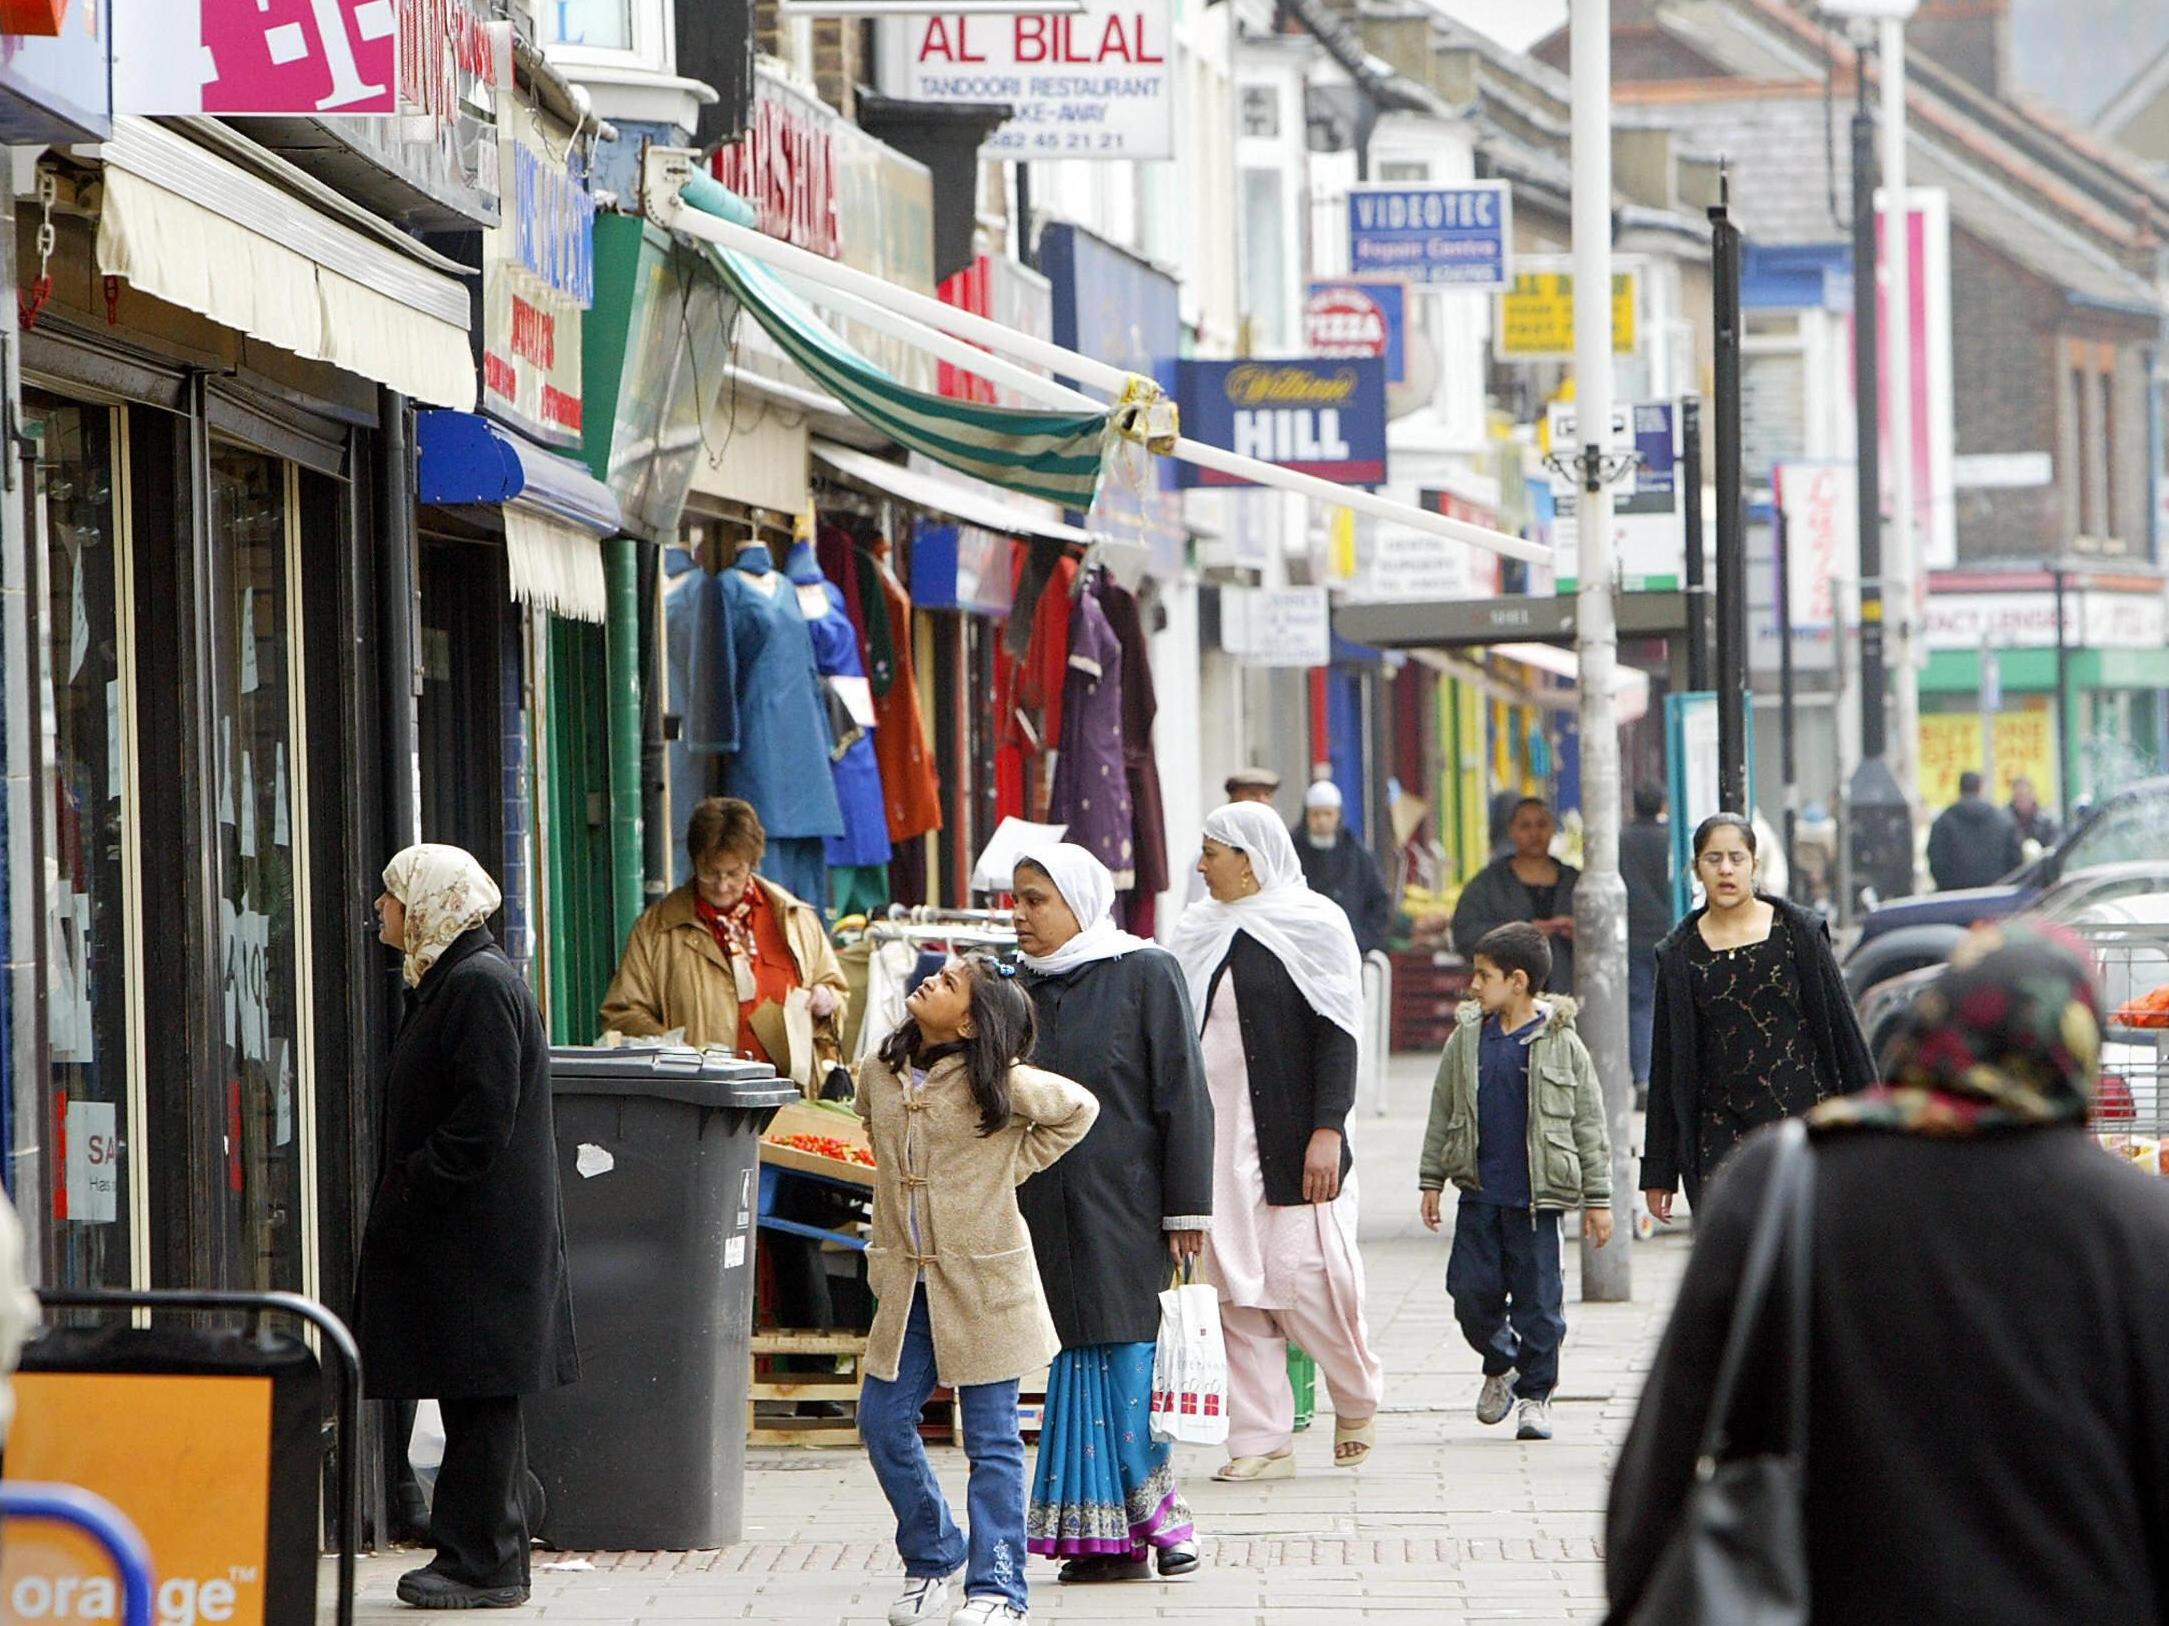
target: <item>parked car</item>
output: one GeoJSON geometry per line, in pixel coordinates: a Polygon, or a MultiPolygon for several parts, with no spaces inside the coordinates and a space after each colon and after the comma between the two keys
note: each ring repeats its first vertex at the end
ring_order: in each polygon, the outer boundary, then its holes
{"type": "Polygon", "coordinates": [[[1992,887],[1957,890],[1892,901],[1870,912],[1843,966],[1848,988],[1856,1001],[1873,986],[1922,967],[1941,965],[1968,928],[1981,921],[2001,918],[2028,907],[2049,890],[2077,872],[2160,859],[2169,852],[2169,776],[2138,781],[2109,797],[2069,832],[2057,846],[1992,887]]]}
{"type": "MultiPolygon", "coordinates": [[[[2093,951],[2101,978],[2105,1027],[2097,1119],[2104,1126],[2157,1137],[2169,1131],[2169,1093],[2162,1089],[2162,1074],[2169,1065],[2169,1029],[2132,1025],[2136,1004],[2157,989],[2169,985],[2169,884],[2119,896],[2083,898],[2084,888],[2074,885],[2025,914],[2053,918],[2082,937],[2093,951]]],[[[1886,979],[1858,996],[1856,1012],[1878,1066],[1916,1000],[1943,972],[1939,962],[1886,979]]],[[[2140,871],[2162,871],[2158,864],[2117,866],[2088,874],[2113,893],[2116,881],[2132,882],[2140,871]]]]}

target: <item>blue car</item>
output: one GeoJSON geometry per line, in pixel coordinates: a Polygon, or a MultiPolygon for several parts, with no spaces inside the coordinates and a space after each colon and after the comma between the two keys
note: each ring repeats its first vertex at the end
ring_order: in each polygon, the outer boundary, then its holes
{"type": "Polygon", "coordinates": [[[2070,872],[2169,855],[2169,776],[2137,781],[2106,799],[2049,851],[1993,886],[1927,894],[1883,904],[1868,915],[1843,967],[1848,990],[1856,1002],[1870,987],[1912,971],[1942,963],[1965,933],[1978,922],[2003,918],[2024,908],[2070,872]]]}

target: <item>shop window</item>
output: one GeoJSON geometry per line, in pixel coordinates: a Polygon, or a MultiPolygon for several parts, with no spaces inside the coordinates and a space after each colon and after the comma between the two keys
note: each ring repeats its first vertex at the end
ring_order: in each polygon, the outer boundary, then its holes
{"type": "Polygon", "coordinates": [[[539,10],[544,39],[552,48],[552,54],[569,62],[622,63],[669,72],[673,53],[667,49],[666,18],[662,0],[541,0],[539,10]]]}
{"type": "Polygon", "coordinates": [[[298,848],[298,743],[294,722],[299,686],[291,624],[297,496],[293,466],[261,453],[214,442],[209,456],[209,539],[218,596],[211,673],[218,706],[214,741],[219,851],[224,1101],[210,1104],[224,1121],[213,1142],[224,1150],[218,1212],[223,1284],[261,1289],[305,1290],[310,1134],[302,921],[306,912],[306,871],[298,848]]]}
{"type": "Polygon", "coordinates": [[[37,511],[48,584],[45,649],[52,707],[45,790],[49,1074],[44,1100],[9,1101],[12,1186],[33,1235],[46,1228],[45,1276],[59,1285],[128,1287],[136,1279],[137,1139],[141,1132],[141,1064],[135,1049],[133,887],[129,706],[120,610],[129,587],[116,499],[118,411],[25,391],[24,412],[37,441],[37,511]]]}

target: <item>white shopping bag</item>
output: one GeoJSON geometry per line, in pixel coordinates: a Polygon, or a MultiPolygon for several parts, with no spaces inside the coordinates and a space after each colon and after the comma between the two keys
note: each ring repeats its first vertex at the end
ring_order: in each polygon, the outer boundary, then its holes
{"type": "Polygon", "coordinates": [[[1188,1282],[1160,1293],[1161,1321],[1155,1361],[1149,1428],[1154,1439],[1204,1445],[1223,1444],[1228,1437],[1228,1371],[1216,1288],[1188,1282]]]}

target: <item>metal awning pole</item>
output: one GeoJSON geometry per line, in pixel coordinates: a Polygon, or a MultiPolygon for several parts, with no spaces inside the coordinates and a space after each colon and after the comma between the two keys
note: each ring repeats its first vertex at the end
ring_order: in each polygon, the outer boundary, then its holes
{"type": "MultiPolygon", "coordinates": [[[[946,360],[1061,409],[1103,411],[1106,405],[1023,369],[998,366],[1001,357],[1058,370],[1119,398],[1131,382],[1131,373],[876,278],[703,211],[673,196],[650,207],[659,224],[745,255],[774,269],[857,301],[854,317],[946,360]],[[879,305],[878,320],[867,315],[868,304],[879,305]]],[[[1175,442],[1173,457],[1238,479],[1289,491],[1415,530],[1513,558],[1539,562],[1550,560],[1548,547],[1403,504],[1358,487],[1348,487],[1182,437],[1175,442]]]]}

